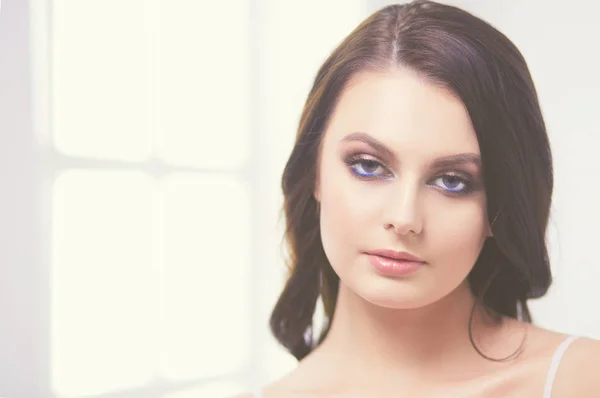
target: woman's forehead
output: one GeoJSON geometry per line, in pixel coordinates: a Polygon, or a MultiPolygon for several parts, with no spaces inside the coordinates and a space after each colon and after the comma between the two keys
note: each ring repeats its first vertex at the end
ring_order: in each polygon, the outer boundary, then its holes
{"type": "Polygon", "coordinates": [[[403,151],[421,149],[427,146],[436,157],[441,153],[466,152],[479,153],[477,138],[468,113],[463,103],[449,91],[432,84],[410,71],[401,69],[387,73],[365,72],[353,78],[341,94],[330,121],[326,134],[325,141],[331,143],[341,142],[349,133],[364,132],[391,148],[403,151]]]}

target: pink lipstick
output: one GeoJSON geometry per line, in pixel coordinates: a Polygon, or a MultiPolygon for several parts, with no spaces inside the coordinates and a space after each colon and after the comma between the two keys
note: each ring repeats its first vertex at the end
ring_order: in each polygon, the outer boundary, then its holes
{"type": "Polygon", "coordinates": [[[381,274],[389,276],[403,276],[414,272],[423,266],[426,262],[419,258],[407,252],[400,252],[392,250],[387,250],[382,249],[365,252],[368,256],[370,264],[381,274]]]}

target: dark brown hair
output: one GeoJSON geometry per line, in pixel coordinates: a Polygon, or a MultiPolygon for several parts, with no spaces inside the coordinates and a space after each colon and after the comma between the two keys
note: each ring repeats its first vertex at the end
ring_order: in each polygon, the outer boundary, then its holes
{"type": "Polygon", "coordinates": [[[290,276],[272,312],[270,326],[275,338],[298,359],[303,358],[325,337],[335,310],[339,281],[324,252],[321,240],[316,201],[314,195],[320,141],[336,102],[350,78],[361,71],[384,71],[400,67],[414,71],[431,83],[450,90],[464,103],[473,124],[481,152],[488,211],[494,237],[486,241],[478,259],[468,278],[472,292],[484,308],[496,314],[517,318],[532,322],[526,299],[542,297],[552,283],[545,237],[551,202],[553,179],[551,151],[535,88],[524,57],[509,39],[486,22],[458,8],[429,1],[415,1],[408,4],[387,6],[367,18],[334,50],[319,70],[303,110],[295,144],[282,176],[286,225],[286,238],[289,248],[290,276]],[[314,312],[318,299],[324,300],[325,327],[317,341],[312,337],[314,312]]]}

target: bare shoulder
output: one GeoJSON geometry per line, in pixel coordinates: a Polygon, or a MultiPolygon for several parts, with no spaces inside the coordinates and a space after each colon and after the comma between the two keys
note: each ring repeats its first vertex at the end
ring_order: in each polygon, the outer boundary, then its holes
{"type": "Polygon", "coordinates": [[[587,338],[579,338],[572,343],[565,353],[558,369],[552,393],[552,397],[563,398],[567,398],[589,397],[596,396],[600,390],[600,341],[587,338]]]}

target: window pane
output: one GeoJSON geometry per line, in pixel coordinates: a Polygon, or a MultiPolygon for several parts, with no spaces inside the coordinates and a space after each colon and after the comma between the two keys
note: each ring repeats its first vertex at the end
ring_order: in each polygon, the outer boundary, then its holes
{"type": "Polygon", "coordinates": [[[148,156],[151,148],[148,105],[151,98],[148,84],[151,76],[149,66],[149,30],[155,29],[156,20],[146,0],[79,0],[75,1],[53,0],[52,5],[52,112],[54,144],[58,150],[69,155],[112,159],[139,160],[148,156]]]}
{"type": "Polygon", "coordinates": [[[153,181],[141,173],[127,172],[70,171],[61,175],[54,184],[53,207],[51,287],[51,373],[53,389],[59,394],[81,396],[141,385],[150,380],[153,371],[156,336],[157,280],[152,258],[153,181]]]}
{"type": "Polygon", "coordinates": [[[249,78],[250,74],[249,55],[250,48],[249,29],[249,0],[215,1],[181,0],[161,0],[159,40],[158,153],[166,162],[209,168],[236,168],[244,163],[248,154],[250,118],[249,78]]]}
{"type": "Polygon", "coordinates": [[[247,362],[249,325],[249,266],[250,258],[248,193],[245,184],[229,178],[180,174],[165,180],[163,185],[164,223],[161,229],[164,233],[164,268],[163,272],[164,294],[163,354],[162,361],[164,376],[171,379],[183,379],[204,376],[208,377],[238,370],[247,362]]]}

